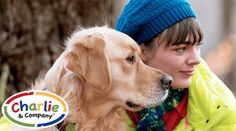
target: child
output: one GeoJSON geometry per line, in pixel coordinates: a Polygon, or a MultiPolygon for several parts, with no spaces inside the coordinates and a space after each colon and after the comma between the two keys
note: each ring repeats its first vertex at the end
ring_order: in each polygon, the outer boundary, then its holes
{"type": "Polygon", "coordinates": [[[145,64],[160,69],[173,77],[172,87],[169,91],[168,99],[160,105],[149,109],[145,109],[137,113],[131,112],[127,112],[132,123],[133,124],[129,124],[130,130],[135,129],[139,131],[149,130],[168,131],[177,130],[181,131],[186,130],[199,130],[204,131],[208,130],[217,131],[227,130],[231,131],[236,130],[236,103],[235,98],[231,91],[212,73],[204,61],[201,59],[200,54],[199,47],[203,38],[203,31],[190,4],[185,0],[130,0],[124,9],[117,22],[116,30],[117,30],[127,34],[135,40],[140,46],[142,52],[141,57],[145,64]]]}

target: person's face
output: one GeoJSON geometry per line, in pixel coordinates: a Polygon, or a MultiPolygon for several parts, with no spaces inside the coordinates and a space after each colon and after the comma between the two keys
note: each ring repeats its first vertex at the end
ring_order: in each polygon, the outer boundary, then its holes
{"type": "Polygon", "coordinates": [[[191,77],[193,74],[197,64],[201,63],[200,62],[199,46],[200,45],[196,44],[193,45],[187,42],[190,42],[186,40],[186,42],[184,42],[177,46],[178,45],[172,46],[174,45],[167,46],[163,43],[159,43],[157,48],[156,46],[152,49],[143,48],[143,46],[141,46],[142,51],[142,55],[141,56],[144,62],[145,63],[150,66],[153,67],[157,68],[172,76],[173,80],[172,84],[170,85],[174,88],[186,88],[190,86],[191,81],[191,77]]]}

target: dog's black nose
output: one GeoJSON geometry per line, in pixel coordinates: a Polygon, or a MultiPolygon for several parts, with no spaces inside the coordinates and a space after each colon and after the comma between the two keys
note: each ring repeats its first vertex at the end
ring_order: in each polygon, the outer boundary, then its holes
{"type": "Polygon", "coordinates": [[[166,90],[169,89],[172,81],[173,80],[171,76],[167,75],[163,75],[161,78],[161,87],[166,90]]]}

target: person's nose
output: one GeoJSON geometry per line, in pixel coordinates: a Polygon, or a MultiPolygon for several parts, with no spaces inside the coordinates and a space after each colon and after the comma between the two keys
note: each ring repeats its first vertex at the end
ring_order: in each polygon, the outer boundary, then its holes
{"type": "Polygon", "coordinates": [[[194,65],[198,65],[199,64],[201,60],[200,53],[200,49],[198,47],[194,46],[193,47],[193,48],[191,52],[187,62],[189,63],[187,64],[194,65]]]}

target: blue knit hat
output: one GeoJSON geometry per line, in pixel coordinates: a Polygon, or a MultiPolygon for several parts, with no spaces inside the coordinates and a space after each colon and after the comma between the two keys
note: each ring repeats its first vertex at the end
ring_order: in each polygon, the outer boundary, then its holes
{"type": "Polygon", "coordinates": [[[116,30],[120,31],[130,36],[131,37],[139,44],[152,40],[155,37],[160,33],[169,27],[182,20],[191,17],[196,18],[196,16],[193,10],[187,0],[130,0],[128,4],[124,8],[123,12],[118,19],[116,27],[116,30]]]}

